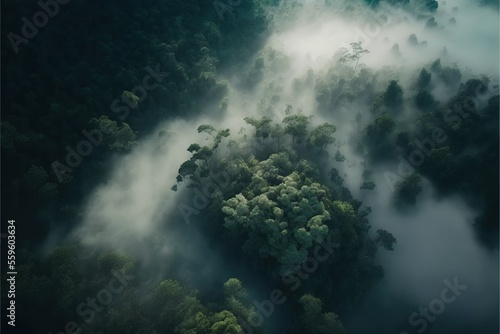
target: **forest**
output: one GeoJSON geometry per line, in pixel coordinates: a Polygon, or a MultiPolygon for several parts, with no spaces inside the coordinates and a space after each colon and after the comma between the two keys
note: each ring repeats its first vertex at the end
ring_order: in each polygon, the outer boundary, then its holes
{"type": "Polygon", "coordinates": [[[137,1],[43,0],[36,2],[6,0],[2,1],[1,197],[2,331],[6,333],[92,334],[222,334],[265,333],[330,334],[499,333],[499,123],[500,29],[498,0],[229,0],[211,1],[141,0],[137,1]]]}

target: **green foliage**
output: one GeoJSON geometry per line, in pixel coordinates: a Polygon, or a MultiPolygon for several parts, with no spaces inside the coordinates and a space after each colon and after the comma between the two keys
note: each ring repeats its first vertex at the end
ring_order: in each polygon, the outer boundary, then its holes
{"type": "Polygon", "coordinates": [[[135,266],[135,261],[128,257],[120,254],[114,253],[110,253],[105,255],[98,260],[99,266],[100,271],[104,273],[109,273],[113,270],[124,270],[131,273],[135,266]]]}
{"type": "Polygon", "coordinates": [[[421,177],[418,173],[413,173],[408,176],[401,181],[397,182],[395,186],[395,199],[396,203],[402,204],[406,204],[415,205],[417,196],[422,190],[421,181],[421,177]]]}
{"type": "MultiPolygon", "coordinates": [[[[314,240],[318,238],[325,237],[329,230],[327,224],[331,217],[325,207],[328,192],[327,189],[294,171],[294,165],[286,153],[272,154],[268,160],[263,161],[251,168],[252,178],[244,191],[223,202],[222,212],[226,215],[224,226],[236,236],[245,236],[244,249],[250,252],[257,252],[263,258],[271,257],[277,260],[280,274],[291,272],[295,266],[305,260],[314,240]],[[288,166],[281,170],[275,166],[283,165],[288,166]]],[[[301,164],[307,164],[304,160],[301,164]]]]}
{"type": "MultiPolygon", "coordinates": [[[[103,131],[105,144],[94,150],[96,157],[76,170],[74,190],[89,182],[82,175],[102,176],[102,162],[110,152],[127,152],[136,144],[138,128],[145,133],[162,118],[194,113],[206,104],[220,103],[220,112],[228,109],[227,83],[218,81],[219,64],[239,65],[246,54],[253,54],[252,44],[263,31],[264,16],[257,2],[249,1],[237,6],[219,22],[211,2],[148,1],[147,12],[139,2],[119,3],[112,1],[90,13],[85,9],[89,1],[83,0],[67,8],[66,14],[54,21],[16,57],[5,56],[5,112],[1,126],[3,165],[12,179],[5,182],[8,195],[5,215],[10,217],[14,207],[25,217],[40,217],[35,224],[24,224],[38,238],[38,227],[50,220],[74,224],[74,219],[60,219],[74,194],[55,180],[50,170],[50,162],[65,157],[64,146],[80,141],[79,133],[90,124],[103,131]],[[169,71],[173,80],[163,80],[143,101],[129,89],[142,82],[145,66],[169,71]],[[129,113],[125,123],[99,113],[115,99],[143,111],[129,113]],[[63,26],[74,26],[82,37],[68,43],[60,32],[63,26]],[[32,205],[32,193],[44,197],[44,215],[35,215],[32,205]],[[113,20],[112,30],[102,33],[111,11],[113,20]]],[[[292,272],[311,252],[315,241],[329,232],[342,246],[302,287],[307,291],[319,292],[328,307],[359,301],[371,278],[381,273],[372,263],[376,243],[391,251],[396,240],[388,231],[378,230],[375,242],[366,237],[368,209],[363,208],[342,185],[344,180],[337,169],[331,169],[329,189],[318,182],[325,173],[313,163],[316,151],[304,152],[295,144],[305,142],[321,149],[334,142],[335,126],[326,123],[308,132],[310,117],[288,113],[282,125],[273,123],[270,118],[244,118],[255,131],[247,140],[271,139],[260,152],[239,150],[244,144],[234,141],[233,150],[218,149],[230,132],[204,124],[197,129],[210,138],[206,145],[192,144],[187,148],[192,157],[180,166],[176,181],[202,182],[224,168],[232,172],[231,185],[216,194],[208,226],[202,228],[216,236],[224,227],[229,233],[219,233],[211,242],[235,242],[264,261],[263,271],[292,272]],[[285,134],[293,137],[291,146],[285,134]]],[[[478,79],[463,83],[457,95],[440,109],[431,93],[434,84],[456,91],[463,76],[458,66],[444,67],[439,60],[420,72],[411,100],[422,112],[418,122],[408,125],[393,112],[394,118],[380,112],[401,110],[404,102],[402,88],[393,80],[378,99],[379,82],[396,76],[364,68],[356,73],[360,58],[369,52],[359,43],[351,43],[351,49],[341,56],[342,62],[357,62],[353,69],[336,64],[324,78],[312,71],[293,85],[297,93],[314,82],[320,111],[335,112],[353,101],[370,101],[377,118],[366,127],[359,153],[379,159],[383,153],[413,150],[411,139],[426,138],[436,129],[446,129],[447,145],[431,149],[420,172],[442,190],[458,190],[485,203],[486,208],[477,221],[480,226],[498,224],[498,95],[489,98],[487,105],[468,106],[468,116],[456,124],[443,123],[444,108],[458,106],[464,111],[469,97],[485,92],[478,79]],[[398,126],[396,151],[390,142],[397,125],[398,126]],[[341,75],[335,67],[341,67],[346,73],[341,75]]],[[[247,293],[238,279],[232,277],[224,285],[225,300],[206,305],[200,301],[192,286],[186,286],[164,274],[157,285],[148,280],[139,292],[133,285],[90,324],[83,324],[88,332],[125,333],[242,333],[236,317],[248,317],[253,311],[246,301],[247,293]]],[[[118,268],[135,269],[135,261],[119,254],[84,255],[91,260],[83,260],[74,247],[58,248],[42,265],[24,259],[19,267],[18,312],[21,322],[37,332],[54,330],[44,322],[65,324],[74,315],[75,305],[103,287],[104,275],[118,268]]],[[[336,314],[323,312],[321,300],[307,294],[301,298],[303,333],[346,333],[336,314]]],[[[276,50],[268,50],[257,55],[247,83],[260,83],[267,70],[282,74],[289,64],[285,56],[276,50]]],[[[414,204],[421,189],[421,176],[413,174],[396,185],[396,201],[414,204]]],[[[262,108],[269,112],[285,100],[277,79],[262,108]]],[[[389,0],[392,4],[421,5],[421,10],[433,12],[439,7],[436,0],[389,0]]],[[[23,12],[8,3],[5,31],[14,31],[23,12]]],[[[375,184],[364,174],[361,189],[374,190],[375,184]]],[[[355,122],[360,130],[367,118],[359,112],[355,122]]],[[[424,13],[428,28],[437,27],[437,21],[424,13]]],[[[334,160],[340,162],[346,159],[338,150],[334,160]]],[[[158,135],[165,141],[170,135],[163,130],[158,135]]],[[[415,34],[409,43],[420,44],[415,34]]],[[[376,7],[378,0],[369,3],[376,7]]]]}
{"type": "Polygon", "coordinates": [[[181,165],[178,172],[182,179],[186,178],[188,176],[193,175],[196,171],[198,167],[198,166],[194,160],[187,160],[181,165]]]}
{"type": "Polygon", "coordinates": [[[367,139],[370,141],[375,141],[380,140],[385,138],[392,133],[394,129],[396,124],[390,115],[384,114],[375,119],[372,123],[367,126],[366,129],[367,139]]]}
{"type": "Polygon", "coordinates": [[[346,160],[345,156],[344,155],[339,152],[341,151],[337,151],[334,158],[335,158],[335,161],[340,162],[342,162],[346,160]]]}
{"type": "Polygon", "coordinates": [[[438,76],[446,85],[452,86],[456,85],[461,82],[462,75],[460,70],[456,67],[443,67],[438,76]]]}
{"type": "Polygon", "coordinates": [[[54,268],[58,268],[58,270],[63,271],[68,273],[70,272],[74,272],[74,268],[76,265],[76,256],[77,248],[74,246],[67,246],[65,247],[59,247],[50,255],[49,259],[50,265],[54,268]]]}
{"type": "Polygon", "coordinates": [[[139,102],[140,102],[140,98],[131,92],[129,91],[124,91],[121,96],[122,98],[130,104],[131,108],[138,108],[139,102]]]}
{"type": "Polygon", "coordinates": [[[201,147],[200,146],[199,144],[193,143],[195,144],[191,144],[188,148],[187,151],[192,152],[190,153],[195,153],[199,151],[201,147]]]}
{"type": "Polygon", "coordinates": [[[420,110],[425,111],[432,111],[438,104],[438,102],[431,93],[426,90],[420,90],[415,97],[415,104],[420,110]]]}
{"type": "MultiPolygon", "coordinates": [[[[223,138],[230,136],[230,130],[228,129],[218,131],[211,125],[201,125],[197,129],[198,133],[207,133],[211,141],[210,146],[201,146],[196,143],[191,144],[186,150],[193,154],[190,159],[182,163],[178,171],[178,174],[176,178],[177,183],[184,181],[187,179],[200,183],[204,178],[211,176],[211,166],[214,155],[223,138]]],[[[175,184],[171,189],[176,192],[178,188],[175,184]]]]}
{"type": "Polygon", "coordinates": [[[399,109],[402,107],[403,103],[403,90],[396,80],[391,80],[384,94],[383,100],[385,105],[389,108],[393,109],[394,110],[399,109]]]}
{"type": "Polygon", "coordinates": [[[173,328],[182,322],[182,320],[191,316],[195,316],[198,312],[202,311],[202,307],[198,300],[194,294],[188,295],[180,284],[176,281],[170,279],[166,279],[159,284],[154,290],[153,304],[158,308],[158,323],[166,328],[173,328]]]}
{"type": "Polygon", "coordinates": [[[211,125],[200,125],[197,130],[198,132],[199,133],[204,132],[210,134],[212,136],[214,136],[215,131],[216,132],[215,128],[211,125]]]}
{"type": "Polygon", "coordinates": [[[225,282],[223,287],[224,289],[224,294],[228,297],[234,297],[240,300],[242,300],[246,298],[247,297],[247,293],[243,287],[241,281],[235,278],[230,278],[225,282]]]}
{"type": "Polygon", "coordinates": [[[302,311],[301,320],[308,333],[329,334],[345,334],[347,333],[341,321],[339,320],[337,315],[332,312],[326,313],[322,313],[322,303],[320,299],[309,294],[306,294],[300,297],[299,302],[302,307],[302,311]]]}
{"type": "Polygon", "coordinates": [[[2,21],[4,30],[17,34],[25,41],[14,47],[6,39],[8,47],[2,55],[6,70],[3,77],[5,81],[2,103],[2,169],[12,176],[1,185],[12,195],[2,207],[8,216],[16,216],[23,221],[31,221],[38,216],[36,227],[28,225],[19,229],[28,243],[45,235],[54,221],[65,221],[65,225],[75,225],[74,217],[58,217],[62,207],[74,205],[75,195],[71,189],[87,189],[104,179],[108,172],[107,163],[111,156],[128,152],[139,136],[147,134],[160,122],[176,117],[188,117],[194,115],[207,104],[225,98],[228,83],[218,80],[218,71],[224,68],[230,70],[249,54],[254,52],[263,41],[267,24],[261,3],[253,0],[238,5],[231,16],[221,22],[212,2],[187,2],[151,0],[144,2],[121,2],[113,0],[90,11],[92,1],[82,0],[69,6],[54,5],[46,10],[65,14],[45,25],[42,34],[37,34],[38,28],[33,27],[37,42],[25,44],[29,41],[22,36],[18,18],[26,15],[26,11],[37,13],[41,8],[34,1],[23,8],[7,2],[4,9],[12,15],[2,21]],[[99,147],[93,149],[91,158],[85,159],[60,182],[51,165],[55,160],[65,164],[66,146],[74,148],[83,139],[82,130],[92,131],[88,124],[92,119],[97,120],[105,114],[110,120],[118,122],[99,147]],[[24,188],[24,176],[32,165],[44,168],[48,175],[41,194],[43,201],[32,197],[33,191],[24,188]],[[75,34],[60,34],[73,26],[75,34]],[[22,203],[28,194],[31,203],[22,203]],[[102,28],[113,20],[112,28],[102,28]]]}
{"type": "Polygon", "coordinates": [[[264,116],[259,120],[249,117],[247,117],[244,119],[246,123],[251,125],[255,128],[256,134],[255,132],[255,137],[265,139],[269,137],[272,131],[271,126],[271,122],[273,121],[269,118],[264,116]]]}
{"type": "Polygon", "coordinates": [[[376,188],[376,184],[374,182],[368,181],[369,182],[364,182],[360,188],[362,190],[366,189],[367,190],[374,190],[376,188]]]}
{"type": "Polygon", "coordinates": [[[445,66],[441,65],[441,59],[437,59],[437,60],[433,62],[430,68],[433,73],[446,85],[450,87],[457,87],[461,80],[462,76],[461,72],[456,65],[456,63],[453,67],[445,66]]]}
{"type": "Polygon", "coordinates": [[[441,59],[439,58],[433,62],[430,67],[431,71],[439,73],[442,70],[441,59]]]}
{"type": "Polygon", "coordinates": [[[236,318],[231,312],[227,311],[221,311],[223,312],[216,313],[213,317],[212,321],[214,322],[210,329],[210,334],[239,334],[243,333],[242,328],[240,327],[236,318]]]}
{"type": "Polygon", "coordinates": [[[444,146],[432,150],[428,157],[427,157],[423,167],[424,167],[424,170],[434,177],[435,177],[444,181],[449,179],[452,174],[454,168],[453,163],[453,155],[451,150],[449,146],[444,146]]]}
{"type": "Polygon", "coordinates": [[[231,278],[223,284],[224,294],[226,297],[225,308],[232,313],[237,316],[239,316],[244,319],[249,319],[253,314],[253,309],[247,306],[248,302],[247,298],[248,294],[244,288],[239,280],[235,278],[231,278]]]}
{"type": "Polygon", "coordinates": [[[137,134],[127,123],[123,122],[119,125],[117,122],[110,119],[106,116],[100,116],[99,118],[95,118],[91,119],[90,123],[98,129],[104,134],[104,141],[106,141],[110,150],[115,151],[122,152],[131,150],[136,144],[137,134]]]}
{"type": "Polygon", "coordinates": [[[333,168],[332,168],[330,172],[330,179],[332,183],[340,187],[343,184],[344,180],[340,175],[337,169],[333,168]]]}
{"type": "Polygon", "coordinates": [[[340,57],[339,62],[342,63],[353,61],[357,62],[356,63],[355,66],[354,71],[356,71],[359,61],[360,58],[364,55],[370,52],[369,50],[363,48],[362,46],[362,42],[352,42],[351,44],[350,42],[351,48],[351,50],[345,50],[343,55],[340,57]]]}
{"type": "Polygon", "coordinates": [[[328,144],[333,144],[335,140],[333,136],[336,130],[335,126],[327,123],[323,123],[315,128],[310,132],[308,140],[310,144],[319,148],[324,149],[328,144]]]}
{"type": "Polygon", "coordinates": [[[375,232],[377,233],[377,237],[375,238],[375,242],[379,245],[384,247],[385,249],[390,250],[391,250],[392,252],[394,243],[397,243],[397,241],[391,233],[386,231],[386,230],[379,229],[375,232]]]}
{"type": "Polygon", "coordinates": [[[422,68],[417,81],[417,85],[419,89],[420,90],[424,90],[430,88],[432,74],[429,72],[424,68],[422,68]]]}
{"type": "Polygon", "coordinates": [[[295,114],[287,116],[282,120],[285,125],[284,132],[292,136],[294,142],[301,143],[307,135],[307,130],[310,120],[311,116],[307,116],[300,114],[295,114]]]}

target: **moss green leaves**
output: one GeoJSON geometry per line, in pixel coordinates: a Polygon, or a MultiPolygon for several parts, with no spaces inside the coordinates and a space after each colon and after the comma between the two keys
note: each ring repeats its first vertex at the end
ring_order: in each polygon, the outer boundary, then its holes
{"type": "Polygon", "coordinates": [[[223,202],[222,211],[225,215],[224,226],[231,231],[233,235],[245,237],[244,248],[248,251],[259,253],[262,258],[272,257],[279,263],[279,272],[283,274],[291,271],[293,267],[305,260],[314,240],[325,237],[328,233],[329,229],[327,225],[331,217],[323,200],[327,198],[328,189],[306,177],[302,177],[298,172],[290,172],[293,166],[287,155],[283,153],[274,155],[250,169],[253,175],[246,194],[240,193],[223,202]]]}

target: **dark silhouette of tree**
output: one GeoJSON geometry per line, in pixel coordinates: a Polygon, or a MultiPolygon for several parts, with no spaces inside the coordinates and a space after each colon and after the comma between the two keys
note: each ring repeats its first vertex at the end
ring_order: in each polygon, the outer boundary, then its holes
{"type": "Polygon", "coordinates": [[[364,55],[370,52],[369,50],[363,48],[362,46],[362,42],[352,42],[354,43],[350,43],[351,47],[351,50],[345,50],[345,52],[338,61],[342,63],[353,61],[357,62],[355,63],[354,72],[356,72],[357,67],[359,63],[360,58],[364,55]]]}

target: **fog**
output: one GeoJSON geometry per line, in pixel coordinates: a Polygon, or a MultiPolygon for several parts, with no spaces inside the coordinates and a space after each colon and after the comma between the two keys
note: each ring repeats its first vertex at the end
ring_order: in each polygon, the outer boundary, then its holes
{"type": "MultiPolygon", "coordinates": [[[[274,16],[273,31],[265,46],[237,72],[221,74],[220,78],[229,81],[228,108],[224,110],[210,105],[195,118],[172,120],[160,125],[128,155],[111,162],[113,167],[106,183],[99,186],[85,199],[81,224],[69,237],[90,248],[121,251],[140,259],[145,277],[157,282],[168,273],[199,288],[221,285],[228,277],[239,277],[256,297],[267,294],[272,287],[262,285],[244,264],[232,264],[196,227],[206,222],[206,212],[202,209],[186,223],[179,209],[181,204],[191,205],[195,196],[192,190],[181,187],[178,192],[171,191],[179,166],[191,156],[186,150],[191,143],[205,141],[205,135],[197,134],[196,129],[200,124],[213,124],[217,129],[230,128],[232,137],[238,137],[246,116],[269,116],[281,121],[288,104],[307,115],[314,115],[313,125],[327,121],[337,126],[336,138],[341,147],[329,147],[330,157],[324,166],[338,168],[353,196],[372,208],[369,218],[373,232],[381,227],[390,232],[398,239],[394,251],[379,250],[377,260],[384,267],[385,277],[372,290],[358,309],[340,315],[349,333],[417,333],[407,320],[411,314],[440,296],[445,280],[452,282],[456,278],[468,288],[454,302],[446,305],[446,310],[430,323],[426,333],[493,333],[497,327],[498,305],[498,252],[485,249],[475,237],[472,224],[478,213],[460,196],[443,197],[437,193],[430,181],[424,179],[423,191],[418,197],[417,205],[405,211],[395,209],[392,199],[393,193],[384,173],[398,171],[397,161],[369,166],[377,186],[373,192],[360,189],[365,158],[355,152],[353,142],[358,131],[354,123],[355,115],[360,112],[363,127],[374,118],[362,98],[337,110],[321,110],[315,96],[316,86],[340,75],[337,61],[340,50],[359,39],[370,52],[360,59],[357,71],[341,75],[359,75],[361,70],[368,69],[375,73],[374,88],[383,92],[390,79],[397,79],[405,91],[411,89],[421,68],[440,58],[444,66],[458,65],[462,72],[462,83],[481,74],[490,75],[492,82],[499,82],[498,12],[469,1],[439,2],[439,9],[434,15],[438,28],[425,29],[426,19],[418,20],[406,11],[383,7],[376,13],[371,13],[358,4],[347,10],[345,3],[335,2],[328,7],[324,1],[305,1],[303,6],[293,7],[286,1],[281,9],[270,9],[274,16]],[[247,83],[257,58],[264,58],[265,72],[252,88],[247,83]],[[347,158],[343,164],[332,159],[338,148],[347,158]],[[412,33],[425,45],[411,46],[407,39],[412,33]],[[400,55],[390,50],[396,42],[399,46],[400,55]],[[271,102],[273,95],[279,95],[279,100],[271,102]],[[296,90],[297,82],[304,83],[296,90]],[[455,17],[456,24],[449,23],[455,17]]],[[[436,83],[433,92],[438,100],[443,101],[456,92],[436,83]]],[[[405,100],[407,116],[411,118],[414,108],[405,100]]],[[[274,329],[287,327],[282,318],[274,329]]]]}

